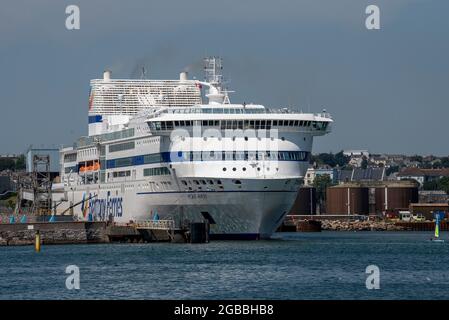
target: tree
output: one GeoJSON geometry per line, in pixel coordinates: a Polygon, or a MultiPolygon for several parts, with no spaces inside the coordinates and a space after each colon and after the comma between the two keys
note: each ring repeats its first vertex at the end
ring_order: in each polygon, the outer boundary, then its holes
{"type": "Polygon", "coordinates": [[[414,161],[422,163],[423,159],[423,157],[419,155],[412,155],[414,156],[410,156],[409,160],[413,162],[416,162],[414,161]]]}
{"type": "Polygon", "coordinates": [[[449,177],[443,177],[438,180],[438,189],[446,192],[446,194],[449,194],[449,177]]]}
{"type": "Polygon", "coordinates": [[[429,181],[425,181],[423,184],[423,190],[438,190],[438,181],[436,180],[431,180],[429,181]]]}
{"type": "Polygon", "coordinates": [[[341,151],[336,154],[335,155],[335,161],[338,166],[342,167],[346,166],[349,162],[350,161],[350,157],[343,154],[343,151],[341,151]]]}
{"type": "Polygon", "coordinates": [[[15,163],[13,159],[9,158],[0,158],[0,171],[7,170],[13,170],[15,167],[15,163]]]}
{"type": "Polygon", "coordinates": [[[21,154],[23,155],[18,156],[20,157],[16,160],[15,166],[15,170],[25,170],[26,168],[26,164],[25,155],[21,154]]]}
{"type": "Polygon", "coordinates": [[[364,155],[361,163],[361,168],[363,169],[367,169],[368,165],[368,161],[366,157],[364,155]]]}
{"type": "Polygon", "coordinates": [[[391,174],[399,171],[399,166],[391,166],[386,169],[386,174],[387,176],[391,175],[391,174]]]}
{"type": "Polygon", "coordinates": [[[445,168],[449,168],[449,157],[443,157],[439,159],[441,160],[440,161],[441,167],[445,168]]]}
{"type": "Polygon", "coordinates": [[[314,180],[313,185],[316,189],[317,197],[320,200],[325,200],[326,198],[326,189],[331,186],[333,185],[333,183],[331,179],[329,174],[320,174],[322,175],[317,175],[314,180]]]}
{"type": "Polygon", "coordinates": [[[318,155],[319,162],[330,166],[331,167],[335,167],[336,164],[335,159],[332,153],[322,153],[318,155]]]}

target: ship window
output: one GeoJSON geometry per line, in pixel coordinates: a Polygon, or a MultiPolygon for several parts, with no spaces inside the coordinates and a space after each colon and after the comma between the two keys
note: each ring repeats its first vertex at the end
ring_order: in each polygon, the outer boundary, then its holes
{"type": "Polygon", "coordinates": [[[224,171],[228,170],[224,167],[223,170],[224,171]]]}
{"type": "Polygon", "coordinates": [[[192,152],[193,156],[192,162],[193,161],[201,161],[201,152],[192,152]]]}
{"type": "Polygon", "coordinates": [[[208,121],[207,120],[203,120],[202,122],[202,126],[207,126],[208,125],[208,121]]]}
{"type": "Polygon", "coordinates": [[[113,172],[113,176],[114,178],[121,177],[129,177],[131,174],[130,170],[125,170],[127,171],[117,171],[113,172]]]}
{"type": "Polygon", "coordinates": [[[246,171],[246,167],[243,167],[242,170],[245,171],[246,171]]]}
{"type": "Polygon", "coordinates": [[[212,185],[214,184],[212,180],[208,180],[208,182],[211,186],[212,185]]]}
{"type": "Polygon", "coordinates": [[[295,121],[294,122],[294,126],[298,126],[299,125],[299,121],[297,120],[295,121]]]}
{"type": "Polygon", "coordinates": [[[277,120],[273,120],[273,126],[278,126],[278,121],[277,120]]]}
{"type": "Polygon", "coordinates": [[[135,147],[135,142],[133,141],[130,142],[122,143],[111,145],[109,147],[109,152],[115,152],[127,150],[136,148],[135,147]]]}
{"type": "Polygon", "coordinates": [[[179,121],[176,121],[174,122],[176,127],[180,126],[179,125],[179,121]]]}
{"type": "Polygon", "coordinates": [[[169,169],[166,167],[158,167],[154,168],[145,168],[144,171],[144,176],[148,176],[165,175],[169,175],[170,173],[169,169]]]}
{"type": "Polygon", "coordinates": [[[250,122],[250,128],[254,129],[255,127],[255,122],[256,121],[252,120],[250,122]]]}
{"type": "Polygon", "coordinates": [[[197,180],[193,180],[196,185],[199,185],[199,181],[197,180]]]}
{"type": "Polygon", "coordinates": [[[185,185],[187,186],[187,182],[184,180],[180,181],[185,185]]]}
{"type": "Polygon", "coordinates": [[[234,184],[240,184],[238,185],[242,184],[240,180],[233,180],[234,184]]]}
{"type": "Polygon", "coordinates": [[[236,171],[236,168],[235,167],[231,170],[236,171]]]}
{"type": "Polygon", "coordinates": [[[76,160],[76,153],[72,153],[70,154],[65,154],[64,157],[64,162],[75,162],[76,160]]]}
{"type": "Polygon", "coordinates": [[[115,159],[115,167],[119,167],[132,166],[133,164],[132,157],[128,157],[128,158],[115,159]]]}
{"type": "Polygon", "coordinates": [[[143,156],[143,160],[144,164],[155,163],[161,162],[162,160],[161,154],[148,154],[143,156]]]}
{"type": "Polygon", "coordinates": [[[221,185],[222,184],[221,180],[217,180],[217,184],[221,185]]]}
{"type": "Polygon", "coordinates": [[[205,180],[201,180],[201,182],[204,186],[205,185],[207,184],[205,180]]]}

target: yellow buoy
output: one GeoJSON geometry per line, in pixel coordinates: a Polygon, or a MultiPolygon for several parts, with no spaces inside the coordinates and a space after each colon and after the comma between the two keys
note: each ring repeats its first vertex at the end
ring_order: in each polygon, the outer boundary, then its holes
{"type": "Polygon", "coordinates": [[[40,252],[41,244],[40,235],[39,230],[37,230],[35,236],[35,250],[36,252],[40,252]]]}

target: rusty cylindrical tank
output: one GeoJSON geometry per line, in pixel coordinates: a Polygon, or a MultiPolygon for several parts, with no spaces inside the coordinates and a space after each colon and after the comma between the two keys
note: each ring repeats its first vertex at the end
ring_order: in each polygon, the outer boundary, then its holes
{"type": "Polygon", "coordinates": [[[376,212],[380,212],[396,210],[401,209],[408,209],[411,202],[412,203],[417,203],[419,199],[418,188],[413,186],[399,187],[395,187],[384,186],[375,188],[375,206],[376,212]]]}
{"type": "Polygon", "coordinates": [[[316,212],[316,189],[311,187],[301,187],[298,192],[295,202],[288,215],[314,215],[316,212]]]}
{"type": "Polygon", "coordinates": [[[341,185],[332,187],[326,189],[326,204],[327,214],[350,215],[356,214],[367,215],[369,212],[369,189],[365,187],[346,185],[341,185]]]}

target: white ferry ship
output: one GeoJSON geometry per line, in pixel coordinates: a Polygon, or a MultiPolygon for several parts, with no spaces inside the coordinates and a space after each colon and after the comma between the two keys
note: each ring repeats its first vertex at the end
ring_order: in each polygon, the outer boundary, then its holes
{"type": "Polygon", "coordinates": [[[320,136],[329,132],[333,121],[327,112],[317,114],[296,112],[286,108],[275,110],[256,104],[231,104],[222,76],[222,62],[219,57],[205,58],[205,81],[188,79],[186,72],[181,73],[179,80],[112,79],[110,71],[105,71],[102,79],[91,80],[91,90],[89,98],[88,136],[81,138],[71,147],[61,149],[61,185],[64,191],[64,201],[58,205],[58,212],[69,211],[80,219],[106,220],[120,222],[151,220],[173,220],[178,227],[189,222],[209,220],[211,237],[228,239],[241,238],[252,239],[269,238],[279,225],[293,204],[309,163],[314,136],[320,136]],[[208,101],[203,104],[203,94],[208,101]]]}

